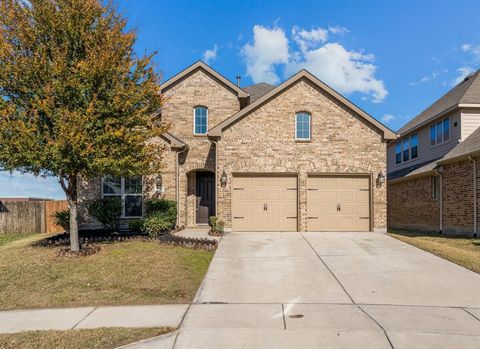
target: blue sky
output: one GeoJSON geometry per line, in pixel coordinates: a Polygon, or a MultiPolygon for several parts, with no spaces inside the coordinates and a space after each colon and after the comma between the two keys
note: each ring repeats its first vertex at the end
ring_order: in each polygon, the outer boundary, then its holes
{"type": "MultiPolygon", "coordinates": [[[[158,70],[165,80],[199,59],[207,60],[212,67],[231,80],[237,75],[242,75],[242,87],[260,81],[279,83],[300,69],[306,68],[389,127],[396,130],[438,98],[469,72],[480,68],[480,1],[345,1],[221,0],[184,1],[118,0],[118,8],[128,20],[129,27],[136,28],[138,36],[136,47],[138,53],[158,52],[155,59],[158,70]]],[[[54,179],[46,179],[0,173],[0,196],[38,196],[62,198],[63,193],[54,179]]]]}

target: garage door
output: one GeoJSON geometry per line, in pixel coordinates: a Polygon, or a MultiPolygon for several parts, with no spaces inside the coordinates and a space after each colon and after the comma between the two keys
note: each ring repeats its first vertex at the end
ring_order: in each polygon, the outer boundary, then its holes
{"type": "Polygon", "coordinates": [[[370,185],[369,177],[347,176],[316,176],[308,178],[307,213],[307,229],[311,231],[370,231],[370,185]]]}
{"type": "Polygon", "coordinates": [[[297,231],[297,177],[273,176],[233,176],[233,182],[232,205],[232,229],[235,231],[297,231]]]}

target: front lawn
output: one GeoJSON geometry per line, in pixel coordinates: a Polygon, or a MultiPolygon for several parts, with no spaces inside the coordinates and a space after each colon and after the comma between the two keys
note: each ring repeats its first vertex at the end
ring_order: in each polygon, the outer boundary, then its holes
{"type": "Polygon", "coordinates": [[[101,244],[101,251],[91,256],[76,258],[56,257],[57,247],[39,247],[31,244],[40,237],[36,235],[5,244],[0,249],[0,309],[63,307],[109,305],[152,304],[187,303],[191,302],[213,256],[213,252],[169,246],[147,241],[132,241],[101,244]]]}
{"type": "Polygon", "coordinates": [[[70,349],[111,349],[141,340],[161,335],[174,330],[169,328],[102,328],[98,329],[84,329],[61,331],[30,331],[12,334],[0,334],[0,348],[5,349],[51,349],[55,348],[70,349]]]}
{"type": "Polygon", "coordinates": [[[22,233],[17,233],[15,234],[0,234],[0,247],[17,240],[23,239],[23,238],[31,235],[32,234],[22,233]]]}
{"type": "Polygon", "coordinates": [[[471,270],[480,273],[480,240],[464,237],[437,235],[422,233],[413,231],[399,230],[389,231],[389,235],[397,239],[405,242],[432,253],[471,270]]]}

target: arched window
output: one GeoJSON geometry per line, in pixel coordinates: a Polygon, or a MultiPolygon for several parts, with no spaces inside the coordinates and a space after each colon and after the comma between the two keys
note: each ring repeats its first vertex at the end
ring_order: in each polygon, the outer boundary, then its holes
{"type": "Polygon", "coordinates": [[[208,108],[201,106],[199,106],[194,108],[194,134],[203,135],[207,134],[208,126],[208,108]]]}
{"type": "Polygon", "coordinates": [[[298,140],[310,140],[311,134],[310,136],[311,130],[311,115],[307,112],[300,112],[295,115],[295,138],[298,140]]]}

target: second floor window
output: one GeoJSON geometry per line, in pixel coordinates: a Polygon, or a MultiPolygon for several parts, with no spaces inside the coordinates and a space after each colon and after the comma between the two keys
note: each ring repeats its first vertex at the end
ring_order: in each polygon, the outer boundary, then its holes
{"type": "Polygon", "coordinates": [[[395,159],[397,165],[405,161],[412,160],[418,157],[418,135],[416,134],[411,135],[411,136],[397,142],[395,146],[395,159]]]}
{"type": "Polygon", "coordinates": [[[310,140],[310,118],[311,120],[310,114],[305,112],[300,112],[302,113],[297,113],[295,117],[295,132],[296,132],[295,136],[297,140],[310,140]]]}
{"type": "Polygon", "coordinates": [[[205,107],[200,106],[195,108],[194,109],[194,134],[204,135],[207,134],[208,126],[208,109],[205,107]]]}
{"type": "Polygon", "coordinates": [[[435,146],[435,145],[443,143],[449,140],[450,138],[450,122],[449,118],[447,118],[443,120],[439,122],[438,122],[430,127],[430,142],[431,146],[435,146]]]}

